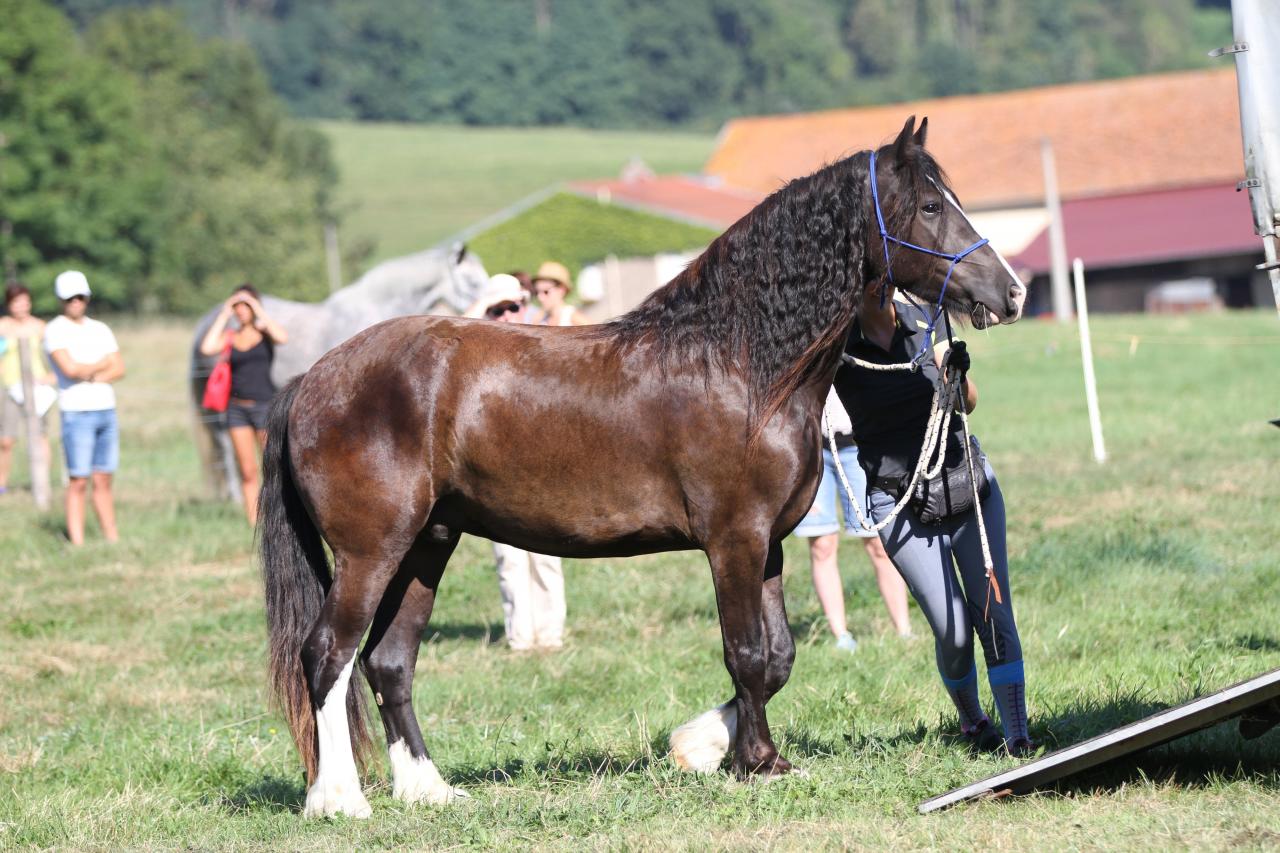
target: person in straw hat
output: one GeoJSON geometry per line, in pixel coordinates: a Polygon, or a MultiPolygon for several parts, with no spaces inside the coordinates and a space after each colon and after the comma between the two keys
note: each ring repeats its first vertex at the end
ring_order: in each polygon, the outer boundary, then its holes
{"type": "Polygon", "coordinates": [[[534,322],[543,325],[561,326],[586,325],[591,322],[575,307],[564,302],[572,286],[568,269],[561,263],[554,261],[545,261],[539,268],[533,279],[534,290],[543,311],[534,322]]]}

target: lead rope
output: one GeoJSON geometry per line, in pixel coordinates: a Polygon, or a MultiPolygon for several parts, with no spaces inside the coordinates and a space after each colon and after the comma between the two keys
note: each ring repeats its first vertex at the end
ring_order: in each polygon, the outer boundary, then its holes
{"type": "MultiPolygon", "coordinates": [[[[997,604],[1003,603],[1001,591],[994,570],[985,523],[985,519],[982,512],[972,451],[971,438],[967,421],[966,402],[963,398],[964,375],[959,376],[959,408],[964,439],[965,460],[970,474],[970,481],[974,499],[974,509],[977,520],[987,582],[986,600],[984,606],[984,622],[989,621],[990,606],[993,595],[997,604]]],[[[948,352],[943,364],[948,363],[954,340],[949,315],[943,314],[948,341],[948,352]]]]}
{"type": "MultiPolygon", "coordinates": [[[[909,502],[920,479],[931,480],[941,472],[945,457],[946,440],[951,414],[958,411],[963,430],[965,459],[969,470],[986,578],[988,582],[983,621],[988,621],[992,595],[998,604],[1004,602],[994,568],[977,486],[966,411],[962,397],[963,376],[947,370],[952,351],[948,348],[938,379],[934,383],[934,394],[919,458],[908,484],[890,514],[873,526],[862,511],[862,501],[855,494],[841,464],[834,434],[824,408],[821,428],[827,437],[837,473],[862,530],[876,533],[891,524],[909,502]]],[[[890,364],[871,363],[842,352],[842,360],[854,366],[881,371],[915,371],[919,369],[918,361],[890,364]]],[[[950,321],[946,323],[949,343],[951,339],[950,321]]]]}

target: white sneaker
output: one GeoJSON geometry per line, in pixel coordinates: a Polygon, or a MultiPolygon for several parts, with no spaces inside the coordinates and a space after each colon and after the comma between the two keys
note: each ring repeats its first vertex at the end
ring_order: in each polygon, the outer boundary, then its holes
{"type": "Polygon", "coordinates": [[[850,632],[845,631],[836,638],[835,644],[836,648],[842,651],[853,652],[857,650],[857,642],[850,632]]]}

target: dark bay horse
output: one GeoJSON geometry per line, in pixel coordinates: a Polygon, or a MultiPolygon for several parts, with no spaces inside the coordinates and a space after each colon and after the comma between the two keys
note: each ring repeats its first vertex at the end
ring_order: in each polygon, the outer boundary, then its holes
{"type": "MultiPolygon", "coordinates": [[[[398,318],[368,329],[329,353],[279,394],[271,410],[259,526],[271,651],[271,679],[309,775],[306,815],[369,815],[356,767],[371,751],[359,686],[350,681],[358,655],[380,710],[390,754],[394,796],[409,802],[447,802],[461,793],[444,782],[428,754],[410,703],[415,660],[447,562],[462,532],[564,557],[620,556],[698,548],[709,557],[734,699],[683,732],[676,760],[699,769],[717,765],[728,747],[738,776],[783,774],[791,768],[771,740],[764,705],[788,680],[795,650],[783,603],[781,541],[808,510],[819,483],[820,414],[863,286],[887,273],[870,191],[869,152],[863,151],[786,185],[721,235],[691,266],[628,315],[597,327],[545,328],[432,317],[398,318]],[[321,540],[333,553],[332,573],[321,540]]],[[[880,149],[877,179],[889,233],[925,247],[967,247],[977,240],[911,118],[893,144],[880,149]]],[[[987,245],[956,266],[945,295],[947,309],[983,325],[1017,320],[1025,290],[997,253],[987,245]]],[[[896,284],[925,298],[938,297],[945,259],[894,249],[890,262],[896,284]]]]}

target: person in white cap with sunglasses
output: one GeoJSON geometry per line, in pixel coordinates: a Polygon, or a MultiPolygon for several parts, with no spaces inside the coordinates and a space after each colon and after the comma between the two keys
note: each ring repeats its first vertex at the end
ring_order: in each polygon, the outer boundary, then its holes
{"type": "MultiPolygon", "coordinates": [[[[562,562],[559,557],[533,553],[507,544],[492,542],[503,610],[506,636],[509,648],[514,651],[554,651],[563,647],[566,616],[566,603],[562,562]]],[[[505,323],[527,323],[527,294],[517,277],[509,274],[496,274],[489,279],[479,299],[465,314],[469,317],[505,323]]]]}
{"type": "Polygon", "coordinates": [[[55,278],[55,292],[63,307],[63,313],[47,325],[43,344],[56,373],[62,422],[62,440],[69,481],[66,497],[67,536],[73,545],[83,545],[87,496],[92,478],[92,502],[105,540],[115,542],[118,538],[111,483],[120,458],[115,394],[112,384],[124,376],[126,370],[114,335],[106,324],[86,317],[91,290],[83,272],[68,269],[55,278]]]}

